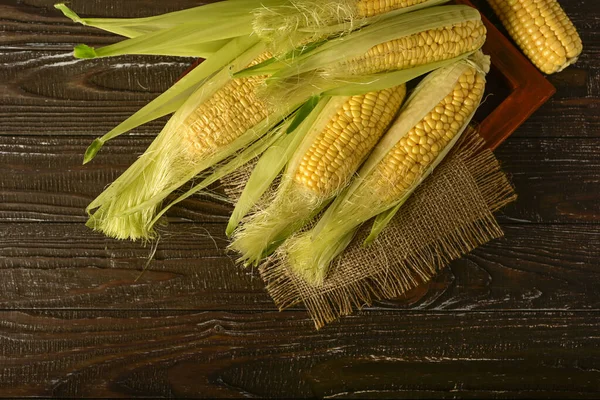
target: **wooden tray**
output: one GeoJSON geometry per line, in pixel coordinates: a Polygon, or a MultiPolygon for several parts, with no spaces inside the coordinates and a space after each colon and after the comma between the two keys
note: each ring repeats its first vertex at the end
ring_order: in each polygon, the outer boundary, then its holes
{"type": "MultiPolygon", "coordinates": [[[[483,47],[484,53],[491,56],[492,66],[487,78],[485,100],[476,113],[474,120],[479,126],[479,133],[486,141],[491,149],[495,149],[532,115],[538,108],[551,98],[556,91],[554,87],[508,38],[503,35],[482,13],[482,19],[487,29],[487,40],[483,47]]],[[[476,8],[470,0],[455,0],[454,3],[467,5],[476,8]]],[[[198,60],[181,76],[184,76],[203,60],[198,60]]]]}
{"type": "MultiPolygon", "coordinates": [[[[487,40],[483,47],[484,53],[491,56],[492,68],[487,78],[486,98],[475,117],[475,121],[479,123],[480,134],[487,142],[491,149],[495,149],[534,113],[539,108],[554,95],[556,89],[518,49],[482,14],[482,19],[487,29],[487,40]]],[[[476,7],[468,0],[456,0],[455,3],[464,4],[476,7]]]]}

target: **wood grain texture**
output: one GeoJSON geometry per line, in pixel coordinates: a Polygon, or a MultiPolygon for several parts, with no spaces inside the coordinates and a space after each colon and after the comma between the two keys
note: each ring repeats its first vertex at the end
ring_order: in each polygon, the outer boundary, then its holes
{"type": "MultiPolygon", "coordinates": [[[[102,190],[122,173],[150,144],[151,138],[131,137],[120,138],[107,145],[103,151],[92,163],[85,166],[81,165],[82,155],[90,142],[89,138],[71,137],[58,137],[0,136],[0,174],[4,177],[0,182],[0,222],[22,221],[86,222],[84,209],[102,190]]],[[[551,223],[600,222],[600,203],[598,199],[598,187],[600,180],[600,142],[595,139],[525,139],[515,138],[501,146],[496,153],[513,182],[520,196],[517,203],[503,211],[503,216],[511,221],[551,223]]],[[[208,199],[195,197],[169,212],[172,221],[205,222],[224,222],[232,209],[223,203],[217,203],[208,199]]]]}
{"type": "MultiPolygon", "coordinates": [[[[577,65],[549,78],[559,92],[496,151],[519,192],[519,201],[499,215],[507,237],[480,248],[450,266],[431,282],[396,300],[381,302],[318,332],[300,307],[278,314],[255,273],[237,268],[225,251],[224,229],[231,207],[208,198],[194,197],[171,211],[153,262],[140,277],[151,249],[140,244],[110,240],[86,229],[84,207],[144,151],[165,120],[136,129],[134,135],[113,141],[91,165],[81,166],[82,153],[93,137],[103,134],[168,87],[192,60],[164,57],[131,57],[82,61],[71,59],[72,45],[84,42],[97,47],[115,42],[117,37],[71,23],[52,8],[53,0],[0,0],[0,397],[231,397],[426,398],[597,398],[600,394],[600,157],[600,66],[600,4],[595,0],[560,0],[580,32],[586,49],[577,65]]],[[[84,16],[146,16],[200,4],[199,0],[70,0],[70,6],[84,16]]]]}
{"type": "MultiPolygon", "coordinates": [[[[165,229],[153,262],[142,275],[151,249],[134,243],[111,240],[97,234],[91,234],[80,224],[14,224],[0,224],[0,309],[60,308],[87,309],[115,309],[276,310],[256,273],[236,267],[225,249],[224,224],[178,224],[165,229]]],[[[461,310],[506,310],[565,309],[600,310],[600,297],[596,294],[600,284],[600,270],[597,265],[600,254],[600,226],[589,227],[577,225],[514,225],[505,225],[507,237],[478,249],[439,274],[434,281],[411,292],[402,299],[377,303],[375,308],[396,309],[461,310]]]]}
{"type": "Polygon", "coordinates": [[[0,372],[0,386],[6,395],[15,396],[34,391],[43,396],[70,396],[103,397],[141,395],[173,397],[314,397],[344,398],[365,397],[393,398],[432,397],[538,397],[578,396],[592,398],[600,388],[599,353],[585,350],[600,346],[596,330],[600,320],[599,312],[473,313],[469,314],[429,312],[398,313],[377,311],[361,313],[316,333],[304,314],[296,312],[276,313],[172,312],[150,311],[124,312],[30,311],[0,313],[2,356],[9,361],[0,372]],[[25,348],[30,359],[21,357],[25,348]]]}

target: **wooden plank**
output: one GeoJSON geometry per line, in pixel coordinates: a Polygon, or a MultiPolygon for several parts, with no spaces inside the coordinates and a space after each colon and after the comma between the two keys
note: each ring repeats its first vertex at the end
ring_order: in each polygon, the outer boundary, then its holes
{"type": "MultiPolygon", "coordinates": [[[[167,89],[190,64],[191,59],[170,57],[143,57],[129,56],[109,59],[81,60],[73,59],[71,52],[25,51],[0,54],[0,135],[15,134],[51,137],[61,135],[85,135],[90,137],[101,136],[167,89]]],[[[136,134],[156,135],[166,120],[162,119],[148,124],[136,130],[136,134]]]]}
{"type": "MultiPolygon", "coordinates": [[[[14,224],[0,224],[0,309],[55,308],[100,309],[137,309],[144,308],[214,310],[271,310],[275,308],[256,274],[236,266],[225,251],[224,224],[175,224],[165,229],[154,260],[137,282],[152,249],[135,243],[111,240],[89,231],[81,224],[14,224]]],[[[562,225],[506,225],[506,237],[478,249],[439,274],[431,283],[420,287],[399,300],[379,302],[375,307],[388,309],[471,310],[600,309],[600,271],[597,266],[600,255],[600,226],[562,225]]]]}
{"type": "MultiPolygon", "coordinates": [[[[90,140],[85,138],[44,137],[0,137],[0,174],[4,177],[0,181],[0,221],[28,221],[85,222],[84,207],[136,159],[150,143],[150,138],[127,137],[111,142],[90,165],[81,166],[82,155],[90,140]]],[[[516,204],[506,209],[503,213],[510,221],[554,223],[596,223],[600,221],[600,205],[598,187],[600,164],[600,142],[594,139],[510,139],[496,151],[499,158],[512,179],[520,196],[516,204]]],[[[172,221],[222,221],[228,217],[230,210],[228,206],[204,199],[193,198],[171,212],[172,221]]]]}
{"type": "Polygon", "coordinates": [[[600,193],[597,188],[600,181],[600,144],[597,139],[553,139],[549,140],[512,138],[497,150],[496,154],[515,186],[519,197],[516,203],[508,207],[503,213],[511,221],[550,223],[565,223],[569,222],[596,223],[600,222],[600,193]]]}
{"type": "Polygon", "coordinates": [[[317,332],[303,314],[295,312],[277,313],[204,313],[147,311],[114,312],[66,311],[36,312],[0,312],[0,340],[1,344],[0,389],[5,396],[106,397],[120,396],[211,397],[378,397],[382,398],[449,397],[499,398],[594,397],[600,389],[600,339],[597,334],[600,318],[599,312],[477,313],[366,312],[317,332]]]}
{"type": "MultiPolygon", "coordinates": [[[[93,45],[103,45],[114,43],[118,37],[93,28],[86,27],[72,22],[59,11],[54,8],[55,0],[1,0],[0,5],[0,30],[5,32],[0,38],[0,48],[21,49],[39,49],[40,45],[44,45],[48,49],[58,49],[67,50],[72,48],[73,44],[86,43],[93,45]]],[[[126,2],[115,0],[94,1],[78,0],[70,0],[68,6],[84,17],[111,18],[127,18],[151,16],[205,4],[212,1],[184,0],[175,0],[167,2],[160,2],[144,0],[130,0],[126,2]]]]}

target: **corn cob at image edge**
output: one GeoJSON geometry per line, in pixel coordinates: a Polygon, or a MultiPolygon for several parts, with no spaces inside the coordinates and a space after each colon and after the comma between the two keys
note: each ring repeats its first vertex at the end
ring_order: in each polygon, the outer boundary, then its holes
{"type": "Polygon", "coordinates": [[[258,262],[261,258],[274,250],[276,246],[295,231],[299,229],[346,185],[392,121],[400,107],[406,93],[405,84],[392,88],[357,96],[339,97],[331,99],[309,131],[290,163],[284,179],[273,202],[265,209],[252,216],[235,234],[230,248],[241,253],[241,261],[250,264],[258,262]]]}
{"type": "Polygon", "coordinates": [[[288,264],[290,269],[312,284],[322,284],[332,260],[344,250],[360,225],[371,218],[401,205],[415,189],[421,181],[430,174],[456,142],[480,103],[485,88],[485,74],[489,69],[489,59],[480,53],[472,60],[459,62],[451,66],[434,71],[416,88],[387,134],[382,139],[359,173],[360,177],[347,190],[339,196],[312,230],[292,237],[278,250],[277,259],[288,264]]]}
{"type": "Polygon", "coordinates": [[[551,74],[561,71],[570,65],[576,62],[583,49],[582,42],[573,24],[556,0],[487,0],[490,4],[514,40],[534,64],[544,73],[551,74]]]}

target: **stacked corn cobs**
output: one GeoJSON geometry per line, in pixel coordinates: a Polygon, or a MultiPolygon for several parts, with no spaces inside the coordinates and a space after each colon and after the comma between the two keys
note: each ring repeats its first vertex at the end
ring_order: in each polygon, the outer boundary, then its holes
{"type": "Polygon", "coordinates": [[[490,60],[480,52],[487,33],[477,10],[463,5],[441,5],[445,0],[230,0],[159,16],[137,19],[83,19],[61,3],[55,6],[74,21],[125,36],[123,42],[97,49],[82,45],[75,47],[75,57],[90,58],[135,54],[202,57],[207,60],[156,99],[89,146],[83,162],[90,162],[107,141],[153,119],[172,114],[168,123],[141,157],[89,205],[89,227],[114,238],[147,241],[157,238],[155,228],[170,207],[249,164],[255,167],[242,183],[243,188],[226,231],[243,265],[256,265],[268,259],[285,264],[312,285],[324,282],[331,262],[345,250],[359,226],[375,219],[367,244],[374,240],[420,183],[430,174],[457,142],[481,102],[490,60]],[[419,82],[407,97],[407,82],[419,82]]]}

